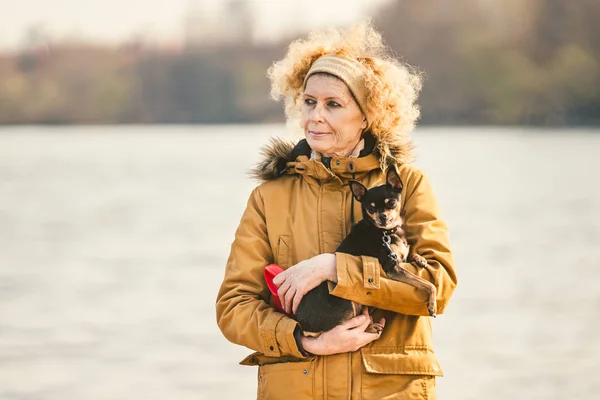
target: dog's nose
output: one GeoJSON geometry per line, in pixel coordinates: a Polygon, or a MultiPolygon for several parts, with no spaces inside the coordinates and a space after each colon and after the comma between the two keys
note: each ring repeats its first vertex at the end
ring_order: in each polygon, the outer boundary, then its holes
{"type": "Polygon", "coordinates": [[[379,218],[382,222],[386,222],[387,221],[387,217],[384,213],[380,213],[382,214],[379,214],[379,218]]]}

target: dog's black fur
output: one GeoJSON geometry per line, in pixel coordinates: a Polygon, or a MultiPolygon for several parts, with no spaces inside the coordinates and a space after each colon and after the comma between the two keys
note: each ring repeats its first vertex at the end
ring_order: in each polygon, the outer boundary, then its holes
{"type": "MultiPolygon", "coordinates": [[[[348,181],[354,197],[362,204],[363,219],[353,227],[350,233],[338,247],[336,251],[358,256],[370,256],[378,259],[388,277],[426,290],[429,295],[428,311],[431,316],[435,316],[436,311],[435,300],[436,293],[434,285],[402,268],[399,263],[407,261],[409,249],[401,227],[402,221],[400,214],[400,198],[403,185],[395,169],[391,166],[386,175],[386,184],[369,189],[356,180],[348,181]]],[[[328,282],[326,281],[304,295],[298,307],[295,317],[300,324],[303,331],[315,333],[327,331],[360,313],[362,306],[347,300],[329,294],[328,282]]],[[[426,260],[417,254],[409,258],[421,267],[426,267],[426,260]]],[[[382,327],[374,322],[366,331],[381,332],[382,327]]]]}

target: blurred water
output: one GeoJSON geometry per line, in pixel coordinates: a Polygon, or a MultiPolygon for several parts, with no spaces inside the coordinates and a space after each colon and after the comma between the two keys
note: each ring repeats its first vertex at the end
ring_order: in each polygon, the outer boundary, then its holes
{"type": "MultiPolygon", "coordinates": [[[[226,342],[215,325],[214,302],[233,234],[253,183],[244,173],[258,158],[257,150],[271,135],[282,134],[283,126],[268,125],[216,127],[54,127],[0,128],[0,399],[62,400],[67,399],[249,399],[255,396],[256,369],[236,365],[250,351],[226,342]]],[[[415,135],[419,165],[429,174],[450,229],[461,283],[446,313],[434,321],[436,351],[447,376],[438,380],[439,399],[589,399],[600,391],[600,381],[592,375],[600,366],[600,261],[600,190],[598,186],[600,131],[469,128],[419,129],[415,135]]]]}

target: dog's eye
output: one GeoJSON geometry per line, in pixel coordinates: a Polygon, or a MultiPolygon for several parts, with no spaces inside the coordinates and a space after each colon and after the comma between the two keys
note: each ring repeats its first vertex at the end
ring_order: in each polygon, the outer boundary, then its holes
{"type": "Polygon", "coordinates": [[[389,199],[386,204],[387,208],[391,208],[389,209],[396,207],[397,203],[397,200],[395,199],[389,199]]]}
{"type": "Polygon", "coordinates": [[[375,207],[369,206],[366,207],[366,208],[368,212],[372,214],[375,213],[376,209],[375,211],[375,207]]]}

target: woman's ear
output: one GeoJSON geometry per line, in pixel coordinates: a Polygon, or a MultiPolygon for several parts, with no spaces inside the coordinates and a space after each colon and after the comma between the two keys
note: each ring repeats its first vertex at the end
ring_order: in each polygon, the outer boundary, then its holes
{"type": "Polygon", "coordinates": [[[367,124],[367,122],[366,117],[363,117],[362,126],[363,131],[365,128],[366,130],[367,124]]]}

